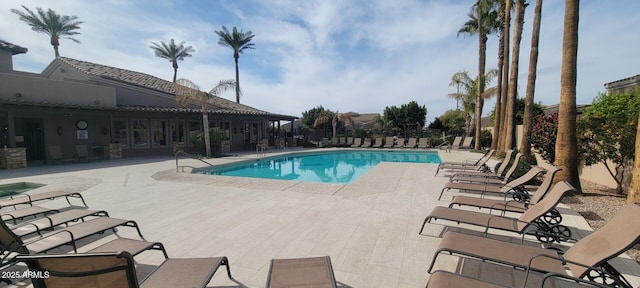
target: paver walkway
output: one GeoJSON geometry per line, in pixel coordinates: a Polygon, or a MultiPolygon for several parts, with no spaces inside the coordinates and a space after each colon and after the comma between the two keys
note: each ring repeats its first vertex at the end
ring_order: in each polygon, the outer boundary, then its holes
{"type": "MultiPolygon", "coordinates": [[[[422,236],[418,232],[426,214],[436,205],[447,205],[447,201],[437,201],[438,193],[449,178],[440,176],[434,177],[437,165],[400,163],[381,163],[352,184],[326,184],[175,173],[175,159],[168,157],[123,159],[71,165],[37,167],[18,170],[0,171],[0,184],[25,181],[49,184],[33,192],[44,192],[61,188],[81,191],[91,209],[107,210],[113,217],[136,220],[147,240],[164,242],[170,257],[228,256],[235,281],[229,281],[224,273],[217,273],[210,285],[214,287],[264,287],[270,259],[330,255],[333,263],[336,278],[343,286],[351,287],[423,287],[428,279],[427,268],[430,263],[444,225],[429,225],[422,236]]],[[[450,153],[440,153],[444,161],[457,161],[480,155],[464,151],[457,151],[450,153]]],[[[161,261],[160,252],[146,252],[136,258],[142,264],[154,265],[161,261]]],[[[588,229],[584,220],[567,209],[564,224],[588,229]]],[[[256,159],[254,153],[235,157],[211,160],[214,164],[245,159],[256,159]]],[[[459,262],[445,259],[437,264],[441,267],[453,271],[459,262]]],[[[118,235],[136,238],[135,231],[121,228],[118,235]]],[[[67,205],[63,199],[45,203],[53,208],[67,205]]],[[[115,235],[108,235],[94,243],[90,243],[82,249],[89,249],[115,235]]],[[[638,275],[640,269],[628,261],[620,260],[638,275]]],[[[185,165],[202,166],[200,162],[193,160],[181,160],[185,165]]],[[[470,264],[465,269],[479,269],[480,273],[491,273],[470,264]]],[[[640,282],[633,277],[634,285],[640,282]]]]}

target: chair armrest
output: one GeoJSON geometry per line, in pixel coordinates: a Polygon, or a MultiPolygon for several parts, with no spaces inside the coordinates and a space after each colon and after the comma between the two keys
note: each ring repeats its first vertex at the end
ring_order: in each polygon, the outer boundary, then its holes
{"type": "MultiPolygon", "coordinates": [[[[532,270],[531,267],[532,262],[539,258],[548,258],[557,260],[562,262],[563,266],[567,264],[567,263],[579,266],[593,270],[604,275],[608,275],[610,279],[620,286],[613,286],[616,287],[632,287],[625,279],[621,279],[610,273],[603,268],[597,267],[592,266],[566,259],[560,256],[557,257],[549,255],[543,254],[538,254],[530,258],[526,271],[525,279],[523,283],[523,287],[526,287],[530,272],[532,270]]],[[[554,273],[547,273],[540,284],[543,285],[547,278],[562,276],[562,274],[554,273]]],[[[612,285],[608,285],[598,284],[604,286],[600,286],[594,285],[597,287],[612,287],[612,285]]],[[[590,281],[582,279],[590,284],[595,282],[590,281]]]]}
{"type": "MultiPolygon", "coordinates": [[[[571,281],[580,284],[580,286],[584,285],[601,288],[607,288],[611,287],[611,286],[595,282],[585,279],[575,277],[564,274],[554,273],[546,273],[543,277],[540,284],[540,287],[546,287],[545,284],[548,281],[554,278],[557,278],[562,279],[565,281],[571,281]]],[[[523,286],[524,288],[526,285],[526,281],[523,286]]],[[[617,281],[616,282],[617,284],[621,284],[617,281]]]]}

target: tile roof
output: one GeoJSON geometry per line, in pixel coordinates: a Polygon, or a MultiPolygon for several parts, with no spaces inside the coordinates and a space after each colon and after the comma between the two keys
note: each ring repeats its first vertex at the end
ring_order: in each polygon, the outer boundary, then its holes
{"type": "MultiPolygon", "coordinates": [[[[174,93],[173,86],[173,82],[168,81],[148,74],[109,66],[83,61],[65,57],[57,57],[58,60],[86,74],[142,87],[173,95],[174,93]]],[[[239,114],[262,115],[275,115],[268,112],[219,97],[214,97],[210,101],[210,111],[216,113],[239,114]]],[[[278,115],[288,118],[296,118],[296,117],[284,115],[278,115]]],[[[138,107],[148,107],[146,106],[135,106],[138,107]]]]}
{"type": "MultiPolygon", "coordinates": [[[[155,106],[133,105],[121,105],[114,107],[68,103],[58,102],[52,102],[40,100],[8,99],[0,99],[0,104],[20,106],[39,106],[55,108],[87,109],[92,110],[114,111],[127,112],[140,112],[163,113],[202,113],[201,108],[187,107],[165,107],[155,106]]],[[[209,113],[241,115],[256,115],[267,116],[272,118],[287,119],[292,118],[292,116],[268,113],[267,111],[260,114],[254,112],[218,109],[214,107],[209,107],[209,113]]]]}
{"type": "Polygon", "coordinates": [[[0,41],[0,49],[3,50],[8,50],[12,52],[12,55],[15,55],[25,53],[29,50],[28,49],[11,43],[1,40],[0,41]]]}

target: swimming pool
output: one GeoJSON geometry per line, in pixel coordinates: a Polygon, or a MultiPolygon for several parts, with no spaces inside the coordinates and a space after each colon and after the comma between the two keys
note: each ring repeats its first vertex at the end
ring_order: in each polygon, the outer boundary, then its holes
{"type": "Polygon", "coordinates": [[[336,183],[351,183],[381,162],[429,163],[434,164],[442,163],[437,152],[429,151],[407,151],[389,150],[385,151],[351,150],[349,151],[339,151],[304,153],[298,153],[266,158],[244,163],[223,166],[214,168],[196,169],[193,173],[216,175],[246,177],[285,180],[293,180],[307,182],[336,183]]]}

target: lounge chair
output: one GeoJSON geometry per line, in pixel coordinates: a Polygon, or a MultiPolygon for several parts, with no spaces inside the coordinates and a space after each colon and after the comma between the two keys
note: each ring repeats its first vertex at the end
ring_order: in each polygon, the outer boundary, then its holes
{"type": "MultiPolygon", "coordinates": [[[[478,288],[509,288],[514,287],[511,283],[507,286],[488,282],[483,279],[475,278],[471,276],[464,275],[442,270],[438,270],[431,273],[426,287],[443,288],[471,287],[478,288]]],[[[613,286],[598,283],[588,280],[560,274],[556,273],[548,273],[543,275],[539,287],[573,287],[582,288],[586,287],[605,288],[609,288],[613,286]],[[551,284],[547,284],[547,282],[551,282],[551,284]]],[[[624,284],[611,278],[613,284],[617,284],[619,285],[614,287],[623,287],[624,284]]],[[[528,287],[527,283],[523,283],[522,287],[528,287]]]]}
{"type": "Polygon", "coordinates": [[[514,167],[508,165],[511,161],[511,157],[514,151],[510,149],[506,151],[505,157],[501,163],[497,167],[494,171],[487,170],[483,171],[469,171],[457,172],[451,175],[450,180],[457,176],[465,176],[490,177],[503,179],[504,177],[502,175],[507,167],[514,167]]]}
{"type": "Polygon", "coordinates": [[[420,138],[417,145],[417,148],[423,149],[431,147],[431,146],[430,142],[428,138],[420,138]]]}
{"type": "Polygon", "coordinates": [[[55,191],[42,193],[34,194],[21,194],[20,196],[4,199],[0,201],[0,208],[9,207],[23,204],[27,204],[31,205],[35,202],[45,200],[52,200],[61,197],[65,197],[70,206],[72,205],[69,198],[79,198],[82,202],[85,207],[87,207],[85,200],[79,192],[55,191]]]}
{"type": "Polygon", "coordinates": [[[474,137],[470,136],[465,138],[463,142],[460,146],[456,146],[454,142],[453,148],[463,149],[470,149],[472,148],[472,144],[473,138],[474,137]]]}
{"type": "MultiPolygon", "coordinates": [[[[507,182],[513,180],[511,177],[516,170],[523,155],[521,153],[517,153],[515,157],[514,161],[510,168],[504,176],[505,177],[498,177],[496,174],[490,173],[477,172],[472,174],[463,174],[466,172],[458,173],[454,173],[450,179],[450,182],[476,183],[480,183],[496,185],[506,185],[507,182]]],[[[500,171],[500,176],[502,173],[500,171]]],[[[500,165],[503,166],[507,165],[500,165]]]]}
{"type": "Polygon", "coordinates": [[[350,147],[352,148],[356,148],[361,146],[362,144],[362,138],[355,138],[353,144],[352,143],[350,147]]]}
{"type": "Polygon", "coordinates": [[[395,147],[401,148],[405,148],[405,138],[398,138],[395,144],[395,147]]]}
{"type": "Polygon", "coordinates": [[[571,236],[571,232],[568,227],[562,225],[546,223],[542,218],[556,207],[563,197],[565,193],[575,190],[568,182],[564,181],[556,183],[543,199],[536,204],[531,206],[521,214],[519,218],[514,218],[497,215],[493,215],[475,211],[463,210],[440,206],[436,206],[425,219],[419,234],[422,234],[425,225],[433,220],[444,220],[484,227],[484,234],[486,235],[490,229],[494,229],[518,233],[523,237],[527,234],[535,235],[538,240],[545,243],[567,241],[571,236]]]}
{"type": "Polygon", "coordinates": [[[440,170],[446,170],[469,171],[478,171],[481,169],[488,169],[485,164],[495,153],[495,150],[491,149],[478,159],[468,159],[462,162],[443,162],[438,165],[435,175],[437,175],[440,170]]]}
{"type": "Polygon", "coordinates": [[[199,258],[168,258],[149,275],[140,281],[137,278],[136,266],[132,254],[125,252],[115,252],[111,253],[99,253],[60,255],[21,255],[16,257],[17,261],[26,263],[31,271],[49,271],[48,277],[35,277],[31,279],[35,288],[82,287],[151,287],[155,288],[168,287],[206,287],[209,282],[220,266],[226,266],[228,278],[232,279],[227,257],[199,258]]]}
{"type": "Polygon", "coordinates": [[[375,143],[374,144],[373,143],[371,147],[376,148],[381,148],[383,145],[383,138],[379,137],[375,139],[375,143]]]}
{"type": "Polygon", "coordinates": [[[62,212],[50,214],[44,217],[21,223],[17,225],[9,227],[16,236],[23,237],[35,233],[42,234],[42,231],[49,229],[51,230],[55,227],[63,224],[67,224],[74,221],[83,220],[87,217],[93,216],[96,217],[107,217],[109,216],[107,212],[103,210],[75,209],[71,209],[62,212]]]}
{"type": "Polygon", "coordinates": [[[49,154],[49,158],[52,162],[69,163],[76,162],[76,159],[72,158],[66,158],[64,157],[60,146],[54,145],[50,146],[48,146],[47,149],[49,154]]]}
{"type": "Polygon", "coordinates": [[[443,147],[446,151],[451,151],[451,148],[456,148],[457,150],[459,146],[460,148],[460,142],[462,142],[462,137],[460,136],[455,136],[457,137],[453,139],[453,143],[446,141],[442,142],[438,148],[440,148],[441,151],[443,147]]]}
{"type": "Polygon", "coordinates": [[[0,245],[2,248],[0,255],[6,252],[14,252],[22,254],[32,254],[45,252],[65,245],[71,245],[74,252],[77,252],[76,241],[87,237],[123,226],[132,227],[136,229],[141,239],[145,240],[140,231],[137,223],[133,221],[107,217],[100,217],[92,219],[51,232],[44,234],[40,237],[35,239],[31,239],[25,242],[17,235],[2,221],[0,221],[0,245]]]}
{"type": "Polygon", "coordinates": [[[383,148],[392,148],[394,145],[394,137],[386,137],[385,144],[384,142],[383,148]]]}
{"type": "Polygon", "coordinates": [[[544,277],[570,274],[578,278],[584,278],[616,281],[614,287],[632,287],[607,261],[616,257],[630,248],[640,241],[640,225],[628,219],[640,219],[640,207],[636,204],[627,204],[622,206],[615,216],[601,228],[575,243],[564,252],[560,252],[556,250],[521,245],[488,238],[447,231],[440,242],[428,271],[432,270],[438,256],[442,253],[461,255],[466,258],[473,258],[526,270],[525,284],[531,271],[550,273],[544,277]]]}
{"type": "Polygon", "coordinates": [[[338,143],[335,143],[337,144],[333,146],[336,146],[342,147],[346,146],[346,137],[338,137],[338,143]]]}
{"type": "Polygon", "coordinates": [[[354,141],[354,138],[352,137],[348,137],[346,138],[346,142],[344,146],[345,147],[351,147],[349,146],[353,145],[354,141]]]}
{"type": "Polygon", "coordinates": [[[337,287],[337,285],[329,255],[322,257],[305,258],[289,259],[272,259],[266,285],[267,288],[303,287],[337,287]]]}
{"type": "Polygon", "coordinates": [[[79,160],[92,161],[99,160],[100,158],[101,157],[94,156],[90,156],[88,150],[87,145],[85,144],[78,144],[74,147],[76,147],[76,153],[79,160]]]}
{"type": "Polygon", "coordinates": [[[416,138],[409,138],[406,145],[405,144],[404,148],[416,148],[417,142],[416,138]]]}
{"type": "MultiPolygon", "coordinates": [[[[537,204],[550,190],[555,176],[561,169],[553,166],[546,171],[543,181],[541,184],[531,196],[530,199],[522,199],[523,201],[510,200],[508,201],[459,195],[454,197],[448,207],[461,206],[468,206],[487,209],[520,213],[522,213],[527,210],[529,206],[537,204]]],[[[552,210],[549,215],[545,215],[544,218],[545,222],[558,224],[563,219],[557,211],[552,210]]]]}
{"type": "Polygon", "coordinates": [[[539,174],[545,170],[537,166],[532,166],[528,172],[521,176],[503,185],[495,185],[487,184],[450,182],[446,183],[439,196],[438,200],[440,200],[445,191],[452,189],[456,189],[462,191],[466,191],[479,192],[483,198],[488,193],[498,194],[502,195],[506,198],[507,195],[513,195],[515,200],[518,197],[526,197],[528,196],[521,193],[527,193],[524,184],[535,178],[539,174]]]}
{"type": "Polygon", "coordinates": [[[371,138],[364,138],[364,140],[361,146],[361,147],[365,148],[369,148],[373,145],[372,144],[371,138]]]}
{"type": "Polygon", "coordinates": [[[3,221],[10,221],[14,223],[12,224],[17,224],[17,220],[23,219],[29,217],[36,217],[39,215],[46,215],[52,213],[58,212],[58,209],[47,208],[39,206],[32,206],[30,207],[12,210],[0,211],[0,216],[3,221]]]}

